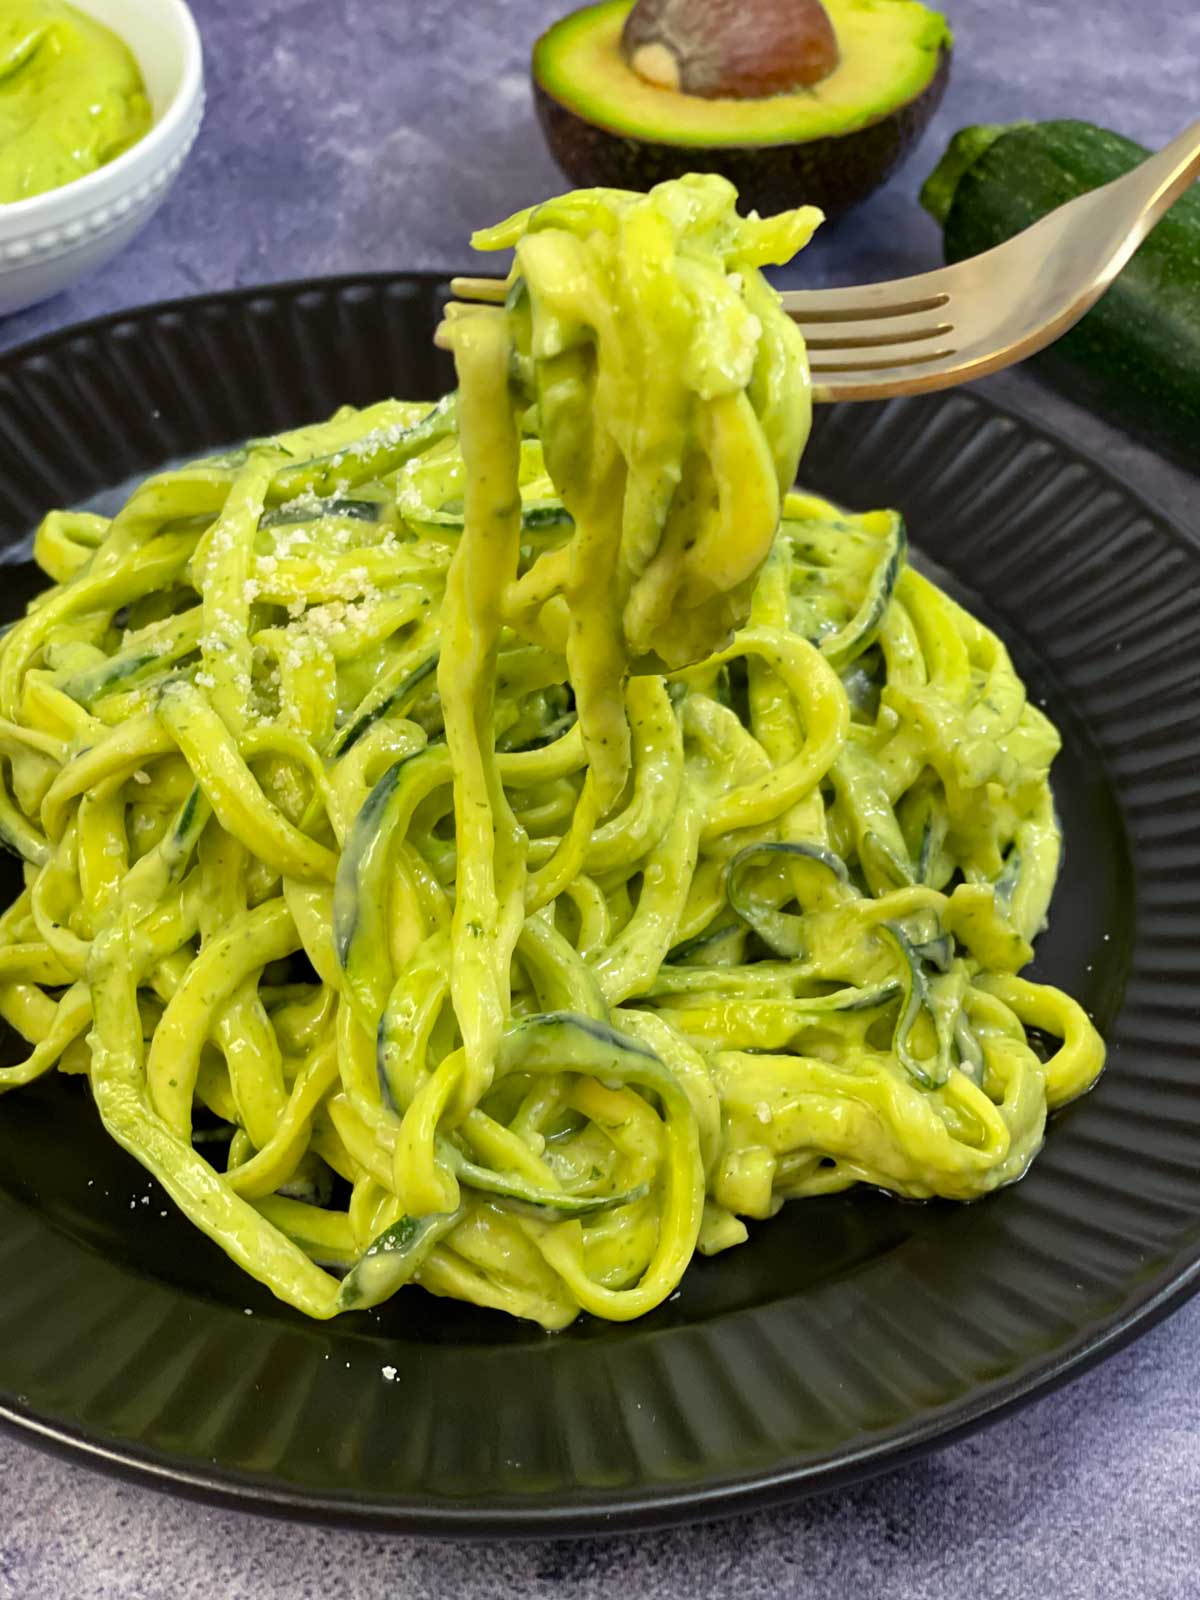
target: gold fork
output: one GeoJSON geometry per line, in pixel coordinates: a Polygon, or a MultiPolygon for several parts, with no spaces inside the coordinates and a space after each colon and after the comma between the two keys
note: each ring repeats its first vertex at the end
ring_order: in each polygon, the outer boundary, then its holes
{"type": "MultiPolygon", "coordinates": [[[[1016,363],[1054,341],[1078,321],[1110,285],[1154,225],[1200,170],[1200,121],[1196,121],[1161,151],[1126,175],[1061,206],[1003,244],[970,259],[917,276],[856,287],[783,292],[783,305],[803,331],[810,353],[815,401],[873,400],[955,386],[1016,363]]],[[[448,320],[505,299],[508,283],[494,278],[455,277],[445,315],[448,320]]],[[[444,324],[434,338],[446,344],[444,324]]]]}

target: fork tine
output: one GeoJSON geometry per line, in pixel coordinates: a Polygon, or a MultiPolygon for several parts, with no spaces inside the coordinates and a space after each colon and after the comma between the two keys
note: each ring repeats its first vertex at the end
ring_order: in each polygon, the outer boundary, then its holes
{"type": "Polygon", "coordinates": [[[933,312],[945,307],[949,301],[951,284],[943,281],[948,276],[944,269],[915,278],[839,289],[784,292],[781,297],[784,309],[798,322],[807,325],[824,322],[863,321],[933,312]]]}
{"type": "Polygon", "coordinates": [[[507,296],[508,286],[506,280],[487,277],[456,276],[451,279],[450,287],[452,294],[462,299],[491,304],[502,304],[507,296]]]}
{"type": "MultiPolygon", "coordinates": [[[[801,291],[784,294],[784,304],[799,324],[812,357],[810,365],[814,381],[814,400],[856,399],[905,387],[909,376],[914,386],[927,387],[937,368],[954,357],[949,293],[901,294],[928,280],[903,280],[894,284],[870,285],[844,291],[801,291]]],[[[450,288],[470,298],[447,301],[434,337],[436,347],[453,350],[453,323],[467,317],[491,314],[507,295],[508,286],[503,280],[455,277],[450,288]]]]}
{"type": "Polygon", "coordinates": [[[954,322],[948,316],[940,318],[917,318],[873,319],[851,322],[799,324],[809,351],[860,350],[885,350],[890,347],[921,343],[933,339],[945,339],[954,332],[954,322]]]}
{"type": "MultiPolygon", "coordinates": [[[[806,326],[819,323],[881,319],[936,311],[947,304],[950,294],[936,281],[944,275],[938,270],[915,278],[849,288],[783,292],[783,306],[795,320],[806,326]]],[[[508,280],[488,277],[456,276],[450,280],[451,293],[461,301],[501,305],[508,294],[508,280]]]]}
{"type": "Polygon", "coordinates": [[[866,349],[858,359],[850,355],[844,360],[832,360],[824,353],[809,366],[814,377],[832,374],[842,375],[888,371],[912,367],[929,367],[950,359],[957,353],[952,347],[943,347],[927,351],[923,350],[881,357],[866,349]]]}

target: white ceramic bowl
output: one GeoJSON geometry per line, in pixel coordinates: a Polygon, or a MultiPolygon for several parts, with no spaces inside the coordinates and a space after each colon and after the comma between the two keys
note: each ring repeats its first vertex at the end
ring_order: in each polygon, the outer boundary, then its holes
{"type": "Polygon", "coordinates": [[[112,29],[131,47],[141,69],[155,120],[146,136],[107,165],[62,187],[28,199],[0,205],[0,316],[55,295],[113,257],[141,230],[165,198],[194,141],[201,122],[204,102],[201,44],[195,22],[184,0],[71,0],[75,5],[112,29]]]}

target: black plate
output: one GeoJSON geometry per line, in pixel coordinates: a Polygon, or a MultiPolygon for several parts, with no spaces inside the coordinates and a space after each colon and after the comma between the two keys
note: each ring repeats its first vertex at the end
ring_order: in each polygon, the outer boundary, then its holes
{"type": "MultiPolygon", "coordinates": [[[[1063,443],[969,395],[821,411],[804,470],[809,485],[851,506],[899,505],[919,546],[980,600],[1066,739],[1055,782],[1069,848],[1037,972],[1081,997],[1109,1038],[1112,1064],[1095,1092],[1056,1118],[1044,1153],[1022,1184],[969,1207],[904,1204],[867,1192],[791,1205],[736,1252],[693,1266],[676,1298],[634,1326],[581,1322],[556,1336],[410,1290],[377,1313],[312,1325],[271,1299],[177,1217],[143,1172],[103,1137],[83,1084],[52,1078],[0,1101],[0,1416],[46,1441],[156,1481],[285,1513],[427,1532],[529,1534],[597,1530],[729,1511],[875,1472],[1045,1390],[1146,1327],[1196,1287],[1200,1246],[1200,993],[1194,975],[1200,928],[1200,555],[1187,539],[1063,443]]],[[[430,344],[440,290],[434,279],[379,276],[209,297],[100,321],[0,358],[0,543],[19,541],[47,506],[84,500],[168,459],[326,414],[338,402],[441,392],[450,374],[430,344]]],[[[12,551],[1,611],[14,615],[35,580],[12,551]]]]}

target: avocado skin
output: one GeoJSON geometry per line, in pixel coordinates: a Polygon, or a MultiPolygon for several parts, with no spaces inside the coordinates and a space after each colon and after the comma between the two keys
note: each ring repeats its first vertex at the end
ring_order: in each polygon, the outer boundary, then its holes
{"type": "Polygon", "coordinates": [[[687,146],[633,138],[598,126],[562,104],[533,78],[535,105],[549,148],[561,170],[577,187],[606,186],[637,190],[695,171],[719,172],[737,186],[743,208],[769,214],[804,203],[818,206],[832,218],[864,200],[890,176],[913,149],[940,102],[949,77],[951,51],[943,49],[937,70],[921,94],[881,119],[851,133],[786,144],[713,147],[687,146]]]}

